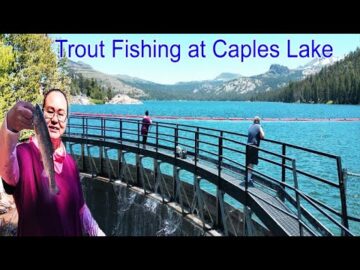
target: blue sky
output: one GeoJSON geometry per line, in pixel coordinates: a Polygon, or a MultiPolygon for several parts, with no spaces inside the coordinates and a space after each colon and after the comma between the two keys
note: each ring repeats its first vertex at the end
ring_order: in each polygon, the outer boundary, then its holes
{"type": "MultiPolygon", "coordinates": [[[[97,70],[109,74],[123,74],[159,83],[175,83],[181,81],[203,80],[212,79],[224,71],[249,76],[263,73],[267,71],[271,64],[279,64],[294,68],[307,63],[314,59],[311,54],[307,57],[299,57],[299,50],[312,46],[313,41],[320,49],[327,44],[331,46],[334,56],[340,57],[360,47],[360,34],[50,34],[52,40],[67,39],[68,43],[63,43],[68,58],[74,61],[81,61],[90,65],[97,70]],[[141,47],[142,42],[151,46],[151,53],[158,52],[161,44],[161,57],[148,56],[149,48],[145,48],[145,55],[136,57],[125,55],[125,45],[141,47]],[[276,45],[272,54],[276,56],[275,51],[278,51],[278,57],[273,57],[269,54],[262,58],[257,54],[253,56],[254,51],[253,46],[254,40],[256,51],[262,43],[262,48],[276,45]],[[199,48],[201,43],[205,44],[203,53],[205,57],[191,58],[188,54],[190,49],[199,48]],[[88,44],[90,46],[90,53],[95,54],[95,44],[99,45],[101,41],[103,42],[103,58],[98,45],[98,57],[88,57],[88,44]],[[124,47],[115,51],[115,57],[113,57],[113,40],[124,40],[123,44],[119,42],[115,45],[124,47]],[[229,51],[235,52],[236,48],[239,48],[238,56],[229,57],[229,51]],[[223,57],[215,57],[214,52],[214,43],[219,40],[224,40],[216,43],[215,50],[218,55],[227,54],[223,57]],[[250,50],[252,54],[247,57],[240,58],[250,50]],[[81,56],[84,52],[84,46],[87,52],[83,57],[77,57],[76,52],[81,56]],[[289,51],[291,55],[298,55],[296,58],[288,58],[289,51]],[[241,54],[241,45],[245,45],[243,54],[241,54]],[[69,43],[78,46],[69,48],[69,43]],[[165,56],[166,47],[169,54],[165,56]],[[290,41],[290,48],[287,46],[290,41]]],[[[54,48],[61,44],[56,41],[54,48]]],[[[134,50],[128,53],[136,54],[134,50]]]]}

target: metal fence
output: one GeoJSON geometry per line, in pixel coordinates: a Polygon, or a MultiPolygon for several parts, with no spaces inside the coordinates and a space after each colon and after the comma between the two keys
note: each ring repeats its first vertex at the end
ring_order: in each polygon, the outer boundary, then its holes
{"type": "MultiPolygon", "coordinates": [[[[248,170],[246,163],[247,135],[228,131],[189,125],[177,124],[166,122],[153,122],[149,130],[147,144],[143,145],[141,139],[141,120],[116,117],[84,115],[76,114],[69,118],[67,131],[64,137],[65,141],[81,144],[81,155],[83,159],[86,154],[91,156],[91,145],[99,145],[99,152],[98,156],[101,165],[110,160],[108,149],[118,149],[118,159],[124,160],[123,145],[128,144],[128,149],[139,155],[150,155],[156,162],[161,154],[172,158],[166,160],[181,169],[189,169],[196,175],[204,169],[213,172],[205,179],[216,186],[217,208],[218,213],[214,222],[214,227],[224,227],[224,216],[222,212],[224,200],[224,194],[229,194],[247,207],[252,205],[249,201],[249,195],[261,201],[266,201],[261,195],[249,189],[246,179],[248,170]],[[178,154],[180,148],[187,150],[187,160],[182,160],[178,154]],[[245,194],[238,184],[243,181],[245,194]],[[235,179],[230,186],[226,179],[235,179]]],[[[273,166],[271,170],[252,169],[254,174],[258,189],[265,188],[274,192],[274,197],[278,197],[282,202],[293,206],[295,211],[285,211],[276,205],[271,206],[286,215],[296,219],[299,227],[299,234],[303,235],[304,229],[314,235],[334,235],[333,227],[343,235],[354,235],[349,229],[349,220],[360,222],[359,218],[348,215],[347,210],[345,184],[341,161],[341,157],[307,148],[295,145],[272,140],[264,139],[268,147],[258,147],[260,161],[273,166]],[[317,174],[297,167],[297,158],[288,154],[292,150],[300,151],[315,158],[320,157],[334,161],[337,181],[332,181],[317,174]],[[298,178],[303,176],[311,185],[316,182],[324,184],[334,193],[339,194],[339,201],[333,204],[339,207],[332,207],[299,187],[298,178]],[[281,151],[267,150],[275,147],[281,151]],[[309,211],[307,206],[311,206],[313,210],[309,211]],[[324,219],[330,226],[323,224],[324,219]]],[[[173,187],[175,194],[179,192],[179,179],[175,179],[173,187]]],[[[199,185],[198,181],[194,180],[194,185],[199,185]]],[[[138,155],[136,165],[140,162],[138,155]]]]}

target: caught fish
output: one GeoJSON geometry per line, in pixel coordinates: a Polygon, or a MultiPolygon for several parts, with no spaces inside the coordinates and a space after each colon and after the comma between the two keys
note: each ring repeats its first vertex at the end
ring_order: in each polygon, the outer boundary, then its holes
{"type": "Polygon", "coordinates": [[[58,193],[58,188],[55,181],[55,176],[53,156],[54,151],[53,148],[48,129],[42,110],[38,104],[36,104],[35,109],[33,115],[33,121],[35,133],[37,138],[44,168],[45,173],[49,180],[49,185],[51,193],[55,194],[58,193]]]}

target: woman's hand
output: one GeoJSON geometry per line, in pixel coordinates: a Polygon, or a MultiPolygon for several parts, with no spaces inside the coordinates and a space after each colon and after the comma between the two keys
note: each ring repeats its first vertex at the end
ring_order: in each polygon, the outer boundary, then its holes
{"type": "Polygon", "coordinates": [[[34,107],[31,103],[23,101],[18,101],[9,111],[7,114],[7,127],[10,131],[14,132],[18,132],[24,129],[33,129],[33,125],[32,122],[34,107]]]}

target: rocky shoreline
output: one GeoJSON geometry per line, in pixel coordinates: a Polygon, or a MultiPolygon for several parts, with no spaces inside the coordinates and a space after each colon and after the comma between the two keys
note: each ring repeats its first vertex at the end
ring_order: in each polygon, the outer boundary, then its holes
{"type": "MultiPolygon", "coordinates": [[[[142,102],[140,100],[132,98],[127,95],[123,94],[117,94],[108,102],[105,103],[108,104],[142,104],[142,102]]],[[[70,103],[70,104],[87,105],[94,105],[90,98],[84,95],[79,95],[75,96],[71,96],[70,103]]]]}
{"type": "Polygon", "coordinates": [[[122,94],[117,94],[108,102],[105,104],[141,104],[143,103],[139,100],[131,98],[129,96],[122,94]]]}
{"type": "Polygon", "coordinates": [[[83,95],[78,95],[76,96],[71,96],[70,102],[71,104],[88,105],[93,105],[94,103],[90,101],[90,100],[87,96],[83,95]]]}

